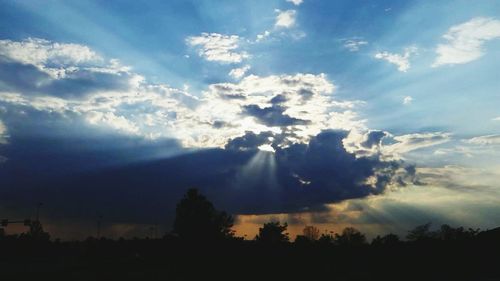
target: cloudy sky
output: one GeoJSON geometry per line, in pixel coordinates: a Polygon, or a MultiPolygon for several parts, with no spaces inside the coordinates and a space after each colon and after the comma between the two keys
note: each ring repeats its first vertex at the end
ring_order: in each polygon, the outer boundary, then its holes
{"type": "Polygon", "coordinates": [[[236,234],[253,237],[259,225],[270,220],[288,221],[292,235],[311,223],[326,231],[335,231],[350,225],[370,234],[400,232],[427,221],[487,229],[500,224],[500,1],[330,1],[310,0],[246,1],[0,1],[0,218],[33,218],[37,202],[43,202],[41,216],[49,231],[62,238],[79,238],[94,234],[97,215],[103,215],[104,233],[112,237],[144,235],[154,223],[168,230],[176,203],[188,187],[197,187],[219,207],[236,215],[236,234]]]}

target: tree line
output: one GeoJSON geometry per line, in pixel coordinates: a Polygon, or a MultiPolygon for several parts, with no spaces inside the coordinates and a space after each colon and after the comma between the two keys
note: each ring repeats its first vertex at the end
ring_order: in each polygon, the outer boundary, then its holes
{"type": "Polygon", "coordinates": [[[484,231],[444,225],[434,231],[429,224],[420,225],[409,231],[405,237],[389,234],[376,237],[370,241],[357,229],[348,227],[339,233],[322,233],[314,226],[304,226],[303,233],[291,241],[287,223],[269,222],[262,225],[253,240],[247,240],[236,236],[233,230],[234,219],[230,214],[216,209],[212,203],[195,189],[190,189],[178,203],[172,230],[160,239],[112,239],[91,237],[83,241],[65,241],[51,240],[40,224],[34,225],[27,233],[20,235],[7,235],[0,233],[0,280],[235,280],[405,280],[434,281],[443,280],[478,281],[500,280],[500,271],[498,265],[500,249],[500,228],[484,231]]]}

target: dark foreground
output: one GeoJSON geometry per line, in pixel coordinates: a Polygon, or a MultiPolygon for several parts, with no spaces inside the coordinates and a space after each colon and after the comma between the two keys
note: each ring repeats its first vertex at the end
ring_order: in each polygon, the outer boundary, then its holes
{"type": "Polygon", "coordinates": [[[293,243],[264,243],[256,241],[246,241],[235,239],[216,242],[187,242],[175,237],[153,240],[144,239],[124,240],[89,239],[81,242],[60,242],[38,241],[13,237],[4,237],[0,239],[0,281],[17,280],[305,280],[402,280],[500,280],[500,229],[480,233],[473,238],[444,240],[430,239],[423,239],[411,242],[404,242],[385,240],[376,241],[370,244],[356,245],[348,244],[342,245],[321,241],[312,242],[304,240],[293,243]]]}

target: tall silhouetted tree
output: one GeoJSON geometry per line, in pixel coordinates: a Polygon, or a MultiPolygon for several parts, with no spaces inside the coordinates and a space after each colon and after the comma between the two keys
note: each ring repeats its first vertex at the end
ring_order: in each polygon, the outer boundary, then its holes
{"type": "Polygon", "coordinates": [[[363,234],[358,230],[352,227],[346,227],[342,232],[342,234],[335,234],[335,243],[339,245],[344,245],[357,246],[361,245],[366,244],[366,238],[364,234],[363,234]]]}
{"type": "Polygon", "coordinates": [[[173,228],[173,232],[177,234],[182,238],[193,240],[208,240],[228,238],[233,237],[234,232],[231,228],[233,225],[233,217],[224,212],[217,211],[211,202],[204,196],[199,193],[197,189],[189,189],[183,198],[178,204],[176,210],[176,215],[173,228]]]}
{"type": "Polygon", "coordinates": [[[256,241],[266,243],[281,243],[289,241],[289,236],[286,232],[288,225],[287,223],[281,224],[278,222],[270,222],[264,224],[263,227],[259,228],[259,234],[255,238],[256,241]]]}
{"type": "Polygon", "coordinates": [[[303,236],[304,236],[310,240],[313,241],[318,240],[320,236],[320,231],[317,227],[313,226],[306,226],[303,230],[303,236]]]}

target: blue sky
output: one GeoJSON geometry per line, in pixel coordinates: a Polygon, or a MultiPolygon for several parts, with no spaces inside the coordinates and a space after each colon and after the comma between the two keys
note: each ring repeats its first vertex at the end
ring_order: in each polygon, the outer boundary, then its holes
{"type": "MultiPolygon", "coordinates": [[[[326,206],[330,211],[349,213],[348,204],[363,204],[381,210],[391,202],[419,202],[434,192],[443,200],[435,203],[433,215],[417,213],[415,222],[448,220],[463,221],[465,216],[451,211],[445,206],[452,198],[500,217],[500,210],[484,200],[492,192],[500,200],[496,180],[500,175],[499,151],[500,145],[500,2],[492,1],[358,1],[280,0],[276,1],[40,1],[0,1],[0,173],[5,176],[4,194],[10,199],[0,204],[6,213],[18,214],[22,206],[38,200],[35,195],[18,194],[16,188],[31,190],[43,180],[58,181],[71,175],[141,165],[216,149],[228,154],[238,151],[241,156],[223,156],[234,160],[234,167],[227,167],[205,155],[196,156],[231,173],[225,175],[223,191],[214,192],[215,180],[201,173],[195,182],[223,206],[234,207],[231,201],[239,199],[236,187],[249,169],[265,182],[254,183],[269,187],[262,191],[247,184],[252,194],[272,198],[262,205],[249,202],[247,209],[233,209],[236,213],[283,216],[326,206]],[[313,145],[343,157],[317,160],[308,167],[288,163],[294,153],[314,158],[313,145]],[[336,173],[321,166],[332,165],[341,170],[359,169],[351,177],[332,180],[336,173]],[[20,180],[23,174],[41,176],[31,182],[20,180]],[[305,195],[293,189],[307,186],[312,190],[305,195]]],[[[375,232],[384,230],[359,219],[364,215],[355,213],[344,224],[355,224],[375,232]]],[[[103,172],[101,182],[115,183],[120,180],[103,172]]],[[[141,223],[117,216],[110,223],[141,223]]],[[[393,225],[400,226],[407,218],[394,215],[393,225]]],[[[54,202],[52,213],[65,209],[65,205],[54,202]]],[[[178,180],[179,190],[194,182],[178,180]]],[[[478,217],[464,219],[472,224],[478,217]]],[[[125,207],[117,203],[115,210],[125,207]]]]}

